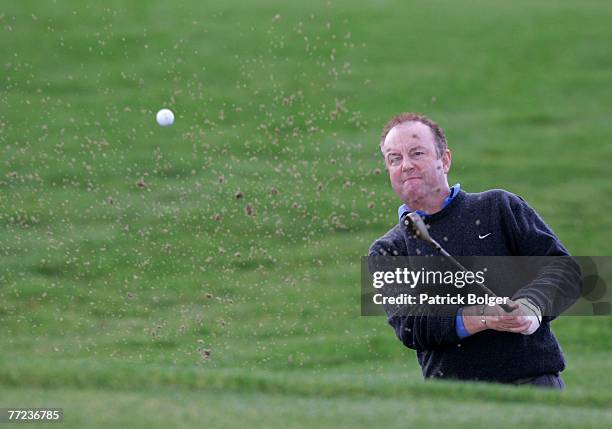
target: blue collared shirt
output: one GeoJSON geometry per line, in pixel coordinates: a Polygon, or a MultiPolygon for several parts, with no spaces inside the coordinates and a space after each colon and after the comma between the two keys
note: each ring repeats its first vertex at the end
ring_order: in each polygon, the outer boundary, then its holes
{"type": "MultiPolygon", "coordinates": [[[[449,205],[455,197],[459,194],[460,189],[460,185],[461,184],[457,183],[450,188],[450,192],[449,196],[444,199],[441,210],[442,209],[449,205]]],[[[415,210],[410,209],[406,204],[402,204],[398,209],[398,215],[400,222],[403,215],[408,212],[412,212],[415,210]]],[[[429,216],[428,214],[419,210],[416,210],[416,213],[425,218],[429,216]]]]}
{"type": "Polygon", "coordinates": [[[465,326],[462,319],[462,308],[459,308],[456,317],[456,332],[459,338],[462,339],[467,337],[470,336],[470,335],[465,326]]]}
{"type": "MultiPolygon", "coordinates": [[[[456,320],[456,332],[460,339],[466,338],[470,335],[466,329],[462,319],[462,313],[461,308],[457,311],[456,320]]],[[[461,184],[457,183],[450,188],[450,193],[448,197],[443,201],[442,208],[443,209],[450,204],[455,197],[459,194],[461,184]]],[[[403,215],[408,212],[408,213],[413,211],[406,204],[402,204],[398,209],[398,215],[400,222],[403,215]]],[[[416,210],[416,213],[425,218],[429,216],[428,214],[419,210],[416,210]]]]}

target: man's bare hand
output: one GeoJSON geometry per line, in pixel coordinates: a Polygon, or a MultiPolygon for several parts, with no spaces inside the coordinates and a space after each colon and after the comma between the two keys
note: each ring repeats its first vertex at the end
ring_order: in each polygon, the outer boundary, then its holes
{"type": "Polygon", "coordinates": [[[516,333],[525,333],[530,332],[533,320],[524,313],[522,306],[519,302],[508,300],[507,304],[514,309],[512,312],[508,313],[498,305],[492,306],[484,305],[484,311],[481,305],[476,306],[464,307],[462,311],[463,322],[468,333],[473,334],[488,329],[516,333]]]}
{"type": "Polygon", "coordinates": [[[517,333],[522,333],[527,331],[531,328],[532,321],[524,314],[520,305],[514,301],[508,300],[508,305],[513,308],[512,312],[508,313],[498,305],[492,306],[485,306],[484,311],[484,317],[486,328],[501,331],[517,333]]]}

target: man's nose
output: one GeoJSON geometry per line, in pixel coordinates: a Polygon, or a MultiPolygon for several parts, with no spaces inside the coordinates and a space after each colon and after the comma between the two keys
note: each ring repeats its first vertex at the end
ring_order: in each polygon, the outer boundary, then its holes
{"type": "Polygon", "coordinates": [[[411,157],[404,157],[404,159],[402,161],[402,166],[401,164],[402,171],[409,171],[414,167],[411,159],[409,158],[411,157]]]}

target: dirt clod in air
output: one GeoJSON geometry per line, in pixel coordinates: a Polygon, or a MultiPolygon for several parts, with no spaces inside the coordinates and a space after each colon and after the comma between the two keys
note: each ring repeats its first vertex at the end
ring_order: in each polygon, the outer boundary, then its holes
{"type": "Polygon", "coordinates": [[[211,349],[199,348],[198,351],[199,352],[201,357],[203,360],[207,360],[210,358],[212,351],[211,349]]]}

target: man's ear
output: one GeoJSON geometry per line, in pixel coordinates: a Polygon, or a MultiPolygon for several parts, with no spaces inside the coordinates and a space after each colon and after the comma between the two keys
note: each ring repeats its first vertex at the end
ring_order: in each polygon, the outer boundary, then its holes
{"type": "Polygon", "coordinates": [[[447,149],[443,154],[442,156],[443,170],[445,174],[448,174],[452,163],[452,156],[451,151],[447,149]]]}

